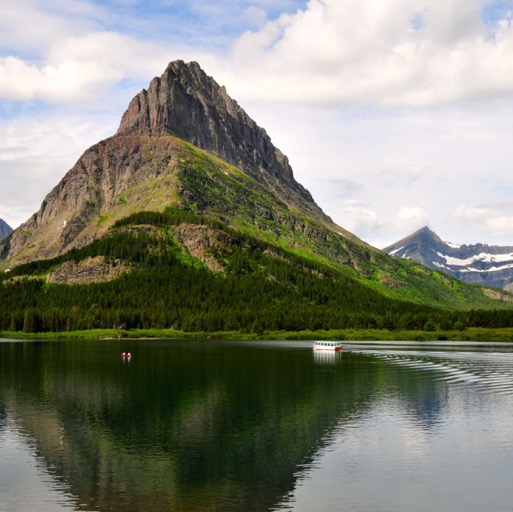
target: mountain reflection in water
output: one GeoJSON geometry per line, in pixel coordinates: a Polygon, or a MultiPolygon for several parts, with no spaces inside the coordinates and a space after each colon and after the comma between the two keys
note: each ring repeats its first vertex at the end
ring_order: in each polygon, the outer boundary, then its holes
{"type": "MultiPolygon", "coordinates": [[[[155,510],[191,511],[336,510],[341,497],[354,504],[348,510],[392,510],[399,504],[384,497],[400,494],[398,482],[390,481],[390,469],[403,479],[401,503],[406,506],[426,489],[413,487],[408,499],[408,479],[432,478],[432,470],[442,459],[430,460],[429,450],[438,452],[437,439],[453,440],[453,435],[474,436],[477,424],[498,430],[476,440],[489,450],[512,454],[513,427],[504,420],[504,405],[511,404],[512,353],[499,355],[358,348],[339,354],[315,354],[307,343],[189,342],[54,342],[0,343],[0,458],[18,442],[33,457],[40,481],[32,492],[42,497],[38,510],[144,511],[155,510]],[[131,362],[120,358],[122,350],[134,354],[131,362]],[[377,475],[380,470],[389,487],[385,490],[377,475]]],[[[37,497],[6,490],[13,512],[37,497]]],[[[466,450],[457,448],[456,454],[464,465],[466,450]]],[[[438,468],[447,480],[449,467],[438,468]]],[[[496,494],[502,499],[509,488],[496,494]]],[[[513,477],[510,468],[504,477],[513,477]]]]}

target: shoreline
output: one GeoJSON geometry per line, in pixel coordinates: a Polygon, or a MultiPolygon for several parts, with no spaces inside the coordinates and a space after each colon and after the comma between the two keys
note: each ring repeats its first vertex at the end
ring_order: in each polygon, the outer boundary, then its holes
{"type": "Polygon", "coordinates": [[[271,341],[308,341],[323,340],[373,343],[374,342],[436,342],[442,344],[453,341],[464,342],[490,342],[513,343],[513,328],[468,328],[463,330],[437,331],[396,331],[372,329],[361,330],[355,329],[308,331],[278,331],[258,333],[252,333],[236,331],[220,332],[185,332],[166,329],[154,329],[148,330],[140,329],[126,330],[102,329],[66,332],[32,333],[4,331],[0,332],[0,339],[7,340],[79,340],[102,341],[140,341],[201,339],[206,340],[271,341]]]}

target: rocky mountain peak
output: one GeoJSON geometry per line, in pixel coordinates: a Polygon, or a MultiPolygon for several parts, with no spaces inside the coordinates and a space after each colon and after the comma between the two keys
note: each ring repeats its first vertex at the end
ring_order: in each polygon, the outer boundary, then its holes
{"type": "Polygon", "coordinates": [[[202,149],[215,154],[244,171],[248,175],[276,189],[277,182],[286,185],[308,201],[313,201],[309,192],[294,179],[291,167],[286,156],[273,145],[265,130],[258,126],[215,80],[206,74],[196,61],[188,63],[178,60],[170,63],[162,75],[153,79],[148,88],[143,90],[133,98],[122,117],[117,135],[137,134],[148,135],[156,135],[169,134],[185,140],[202,149]]]}
{"type": "Polygon", "coordinates": [[[462,245],[445,242],[435,233],[428,228],[424,227],[383,250],[389,254],[394,256],[413,260],[435,270],[439,270],[452,276],[467,282],[493,287],[504,288],[510,291],[513,289],[513,246],[492,246],[480,243],[467,245],[462,245]]]}
{"type": "Polygon", "coordinates": [[[407,259],[411,259],[427,266],[432,262],[432,255],[438,251],[445,243],[429,227],[425,226],[383,250],[390,255],[399,256],[407,259]]]}
{"type": "Polygon", "coordinates": [[[442,241],[438,235],[427,226],[424,226],[407,237],[407,239],[427,240],[436,242],[438,243],[442,241]]]}
{"type": "Polygon", "coordinates": [[[287,158],[273,144],[264,129],[260,128],[226,92],[194,62],[173,61],[169,64],[161,77],[154,78],[148,87],[134,97],[123,116],[118,131],[114,136],[99,142],[87,150],[46,197],[39,210],[0,245],[0,261],[8,261],[12,265],[43,258],[51,258],[73,248],[81,247],[104,235],[116,221],[123,217],[142,210],[160,211],[172,205],[195,209],[204,214],[223,215],[240,208],[241,202],[247,205],[240,215],[248,217],[248,222],[258,225],[257,217],[264,216],[269,222],[273,217],[272,204],[286,209],[292,216],[298,214],[309,217],[350,238],[355,237],[333,224],[304,188],[295,180],[287,158]]]}
{"type": "MultiPolygon", "coordinates": [[[[222,96],[219,86],[213,88],[215,82],[204,73],[197,62],[186,63],[179,60],[170,63],[161,77],[155,77],[151,82],[148,89],[144,89],[132,99],[126,111],[122,117],[117,134],[136,134],[153,135],[170,134],[175,135],[194,143],[191,139],[194,135],[194,125],[206,112],[198,112],[199,103],[204,107],[212,103],[216,96],[222,96]]],[[[217,98],[219,103],[226,106],[227,101],[221,101],[217,98]]]]}
{"type": "Polygon", "coordinates": [[[0,218],[0,241],[7,237],[12,231],[12,229],[4,220],[0,218]]]}
{"type": "Polygon", "coordinates": [[[428,226],[425,226],[415,231],[412,236],[417,235],[426,235],[433,236],[437,237],[436,233],[429,228],[428,226]]]}

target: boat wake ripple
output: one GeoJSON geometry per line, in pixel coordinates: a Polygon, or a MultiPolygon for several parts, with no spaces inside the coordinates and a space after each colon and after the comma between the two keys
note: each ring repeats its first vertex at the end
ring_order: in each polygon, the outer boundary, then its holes
{"type": "Polygon", "coordinates": [[[437,380],[442,380],[450,384],[478,386],[482,392],[501,393],[513,395],[513,353],[445,352],[406,351],[396,352],[376,352],[372,351],[372,355],[382,359],[389,363],[412,369],[430,373],[430,378],[437,380]]]}

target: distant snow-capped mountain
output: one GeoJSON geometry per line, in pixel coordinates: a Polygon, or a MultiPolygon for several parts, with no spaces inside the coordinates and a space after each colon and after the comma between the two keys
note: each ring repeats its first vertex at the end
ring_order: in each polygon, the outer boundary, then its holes
{"type": "Polygon", "coordinates": [[[439,236],[428,228],[424,227],[410,235],[384,249],[390,255],[415,261],[433,269],[439,270],[464,281],[491,287],[503,288],[513,292],[513,246],[493,246],[484,244],[460,245],[442,241],[439,236]]]}

